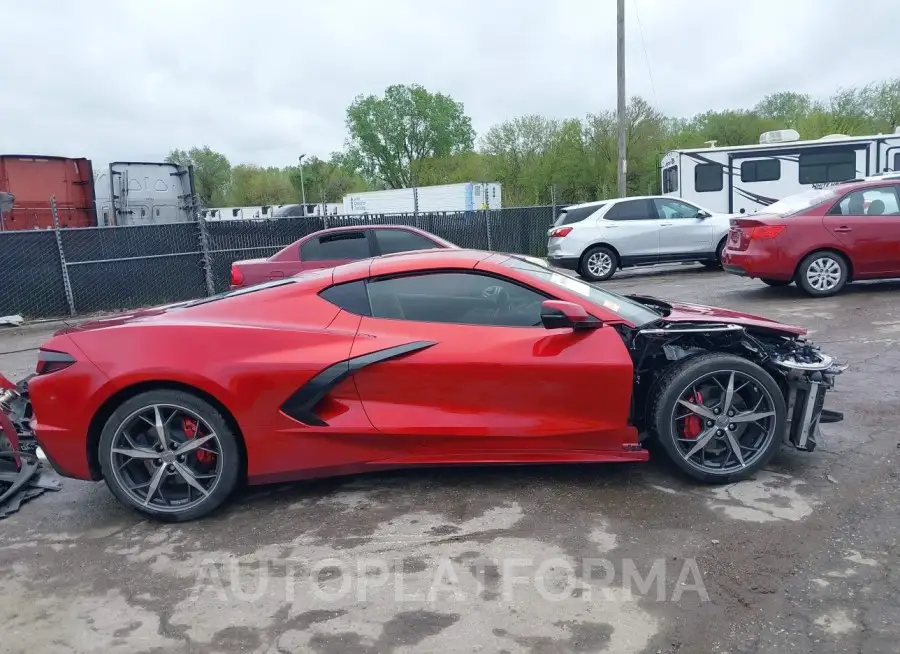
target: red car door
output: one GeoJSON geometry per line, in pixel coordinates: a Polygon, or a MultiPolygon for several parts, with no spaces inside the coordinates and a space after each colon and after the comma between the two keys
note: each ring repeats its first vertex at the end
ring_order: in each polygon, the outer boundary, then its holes
{"type": "Polygon", "coordinates": [[[886,185],[853,191],[837,202],[823,219],[823,223],[836,239],[848,249],[853,260],[856,277],[876,277],[900,274],[900,203],[896,185],[886,185]]]}
{"type": "Polygon", "coordinates": [[[566,329],[549,330],[540,325],[540,305],[547,297],[523,286],[471,271],[414,274],[368,282],[372,317],[363,317],[352,348],[351,361],[359,361],[354,377],[365,411],[377,430],[397,436],[395,458],[436,462],[471,461],[592,460],[600,450],[622,453],[624,441],[634,442],[634,431],[627,425],[632,389],[632,362],[619,334],[611,327],[576,332],[566,329]]]}

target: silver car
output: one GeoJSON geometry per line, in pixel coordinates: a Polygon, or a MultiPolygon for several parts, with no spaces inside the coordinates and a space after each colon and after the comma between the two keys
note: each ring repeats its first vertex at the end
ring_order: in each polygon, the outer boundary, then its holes
{"type": "Polygon", "coordinates": [[[699,261],[710,267],[718,267],[730,224],[730,215],[713,213],[695,204],[678,199],[660,196],[645,196],[615,199],[569,206],[564,209],[548,232],[548,260],[552,265],[576,271],[583,277],[592,281],[608,280],[619,268],[663,263],[699,261]]]}

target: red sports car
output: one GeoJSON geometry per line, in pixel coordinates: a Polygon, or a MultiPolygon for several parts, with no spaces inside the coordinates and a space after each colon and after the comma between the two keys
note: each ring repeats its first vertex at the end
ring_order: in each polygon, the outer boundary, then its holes
{"type": "Polygon", "coordinates": [[[28,382],[36,441],[61,475],[90,480],[104,479],[121,502],[156,519],[185,520],[204,515],[225,502],[243,479],[253,484],[411,466],[463,464],[634,462],[648,459],[643,441],[656,438],[666,454],[685,474],[704,482],[730,482],[760,470],[784,442],[805,452],[815,449],[820,422],[841,420],[840,414],[823,410],[824,395],[843,368],[802,338],[805,330],[733,311],[667,302],[649,297],[616,295],[515,255],[457,249],[383,256],[207,298],[72,327],[59,332],[40,349],[36,375],[28,382]]]}
{"type": "Polygon", "coordinates": [[[284,278],[309,270],[332,267],[353,261],[386,254],[437,248],[453,248],[457,246],[428,232],[410,226],[377,224],[362,226],[329,228],[315,232],[300,239],[268,258],[245,260],[234,262],[231,269],[231,288],[235,289],[284,278]]]}
{"type": "Polygon", "coordinates": [[[900,180],[888,177],[870,181],[852,182],[824,188],[808,190],[775,203],[755,215],[732,219],[728,240],[722,256],[723,267],[727,272],[759,279],[770,286],[786,286],[794,282],[809,296],[822,297],[837,294],[849,281],[900,277],[900,180]]]}

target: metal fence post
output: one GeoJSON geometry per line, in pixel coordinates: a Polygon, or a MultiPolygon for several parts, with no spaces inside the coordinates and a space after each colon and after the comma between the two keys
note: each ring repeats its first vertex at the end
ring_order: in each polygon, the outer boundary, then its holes
{"type": "Polygon", "coordinates": [[[198,217],[201,261],[204,268],[205,279],[207,294],[209,296],[215,295],[215,288],[211,257],[209,247],[206,221],[202,213],[198,217]]]}
{"type": "Polygon", "coordinates": [[[413,195],[414,205],[413,203],[414,212],[415,226],[421,230],[422,227],[420,220],[419,208],[418,195],[418,188],[413,186],[413,195]]]}
{"type": "Polygon", "coordinates": [[[552,214],[551,225],[555,223],[557,216],[557,210],[556,189],[555,184],[551,184],[550,190],[551,198],[552,214]]]}
{"type": "Polygon", "coordinates": [[[485,218],[487,241],[487,249],[492,251],[492,238],[491,217],[491,213],[489,209],[485,209],[485,218]]]}
{"type": "Polygon", "coordinates": [[[57,244],[62,274],[62,278],[67,304],[71,315],[75,315],[75,307],[74,298],[64,252],[60,228],[57,203],[54,194],[50,199],[50,203],[54,229],[55,236],[57,244]]]}

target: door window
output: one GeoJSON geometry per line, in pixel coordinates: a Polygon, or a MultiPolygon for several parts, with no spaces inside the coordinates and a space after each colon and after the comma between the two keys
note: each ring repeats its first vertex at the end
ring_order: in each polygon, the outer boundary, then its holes
{"type": "Polygon", "coordinates": [[[417,250],[430,249],[434,249],[438,247],[435,242],[419,234],[401,229],[376,229],[374,231],[381,254],[389,254],[417,250]]]}
{"type": "Polygon", "coordinates": [[[666,219],[696,218],[700,212],[699,208],[682,201],[667,199],[657,199],[653,201],[655,202],[657,212],[661,218],[666,219]]]}
{"type": "Polygon", "coordinates": [[[611,206],[603,218],[607,220],[615,220],[619,221],[630,220],[648,220],[657,219],[650,199],[642,199],[640,200],[630,200],[618,202],[611,206]]]}
{"type": "Polygon", "coordinates": [[[369,258],[371,255],[366,231],[346,231],[328,234],[310,239],[301,245],[301,261],[354,260],[369,258]]]}
{"type": "Polygon", "coordinates": [[[898,201],[896,187],[878,187],[859,190],[850,193],[842,199],[829,211],[829,215],[862,216],[889,215],[900,215],[900,207],[898,201]]]}
{"type": "Polygon", "coordinates": [[[463,272],[436,272],[369,281],[367,287],[372,317],[425,322],[516,327],[541,327],[541,304],[547,297],[536,291],[501,278],[483,274],[463,272]]]}

